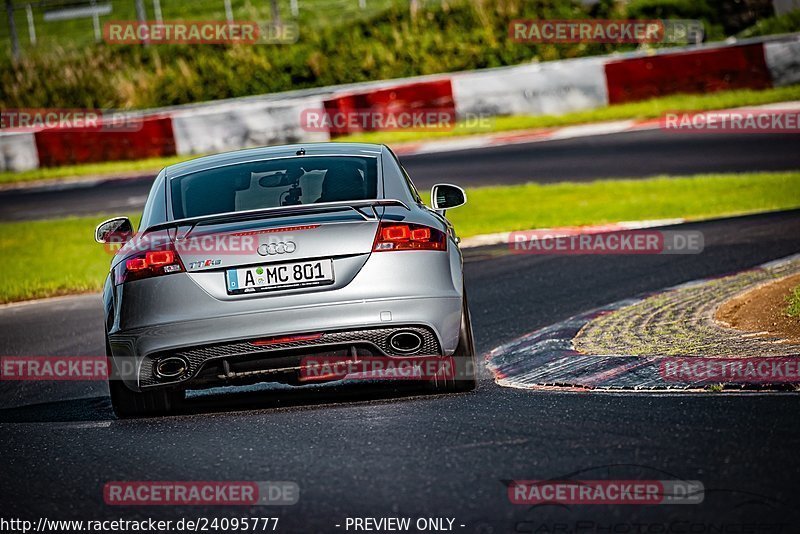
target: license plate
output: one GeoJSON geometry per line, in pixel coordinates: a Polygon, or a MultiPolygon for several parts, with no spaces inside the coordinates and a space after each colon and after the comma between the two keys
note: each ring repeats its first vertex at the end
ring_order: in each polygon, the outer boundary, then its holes
{"type": "Polygon", "coordinates": [[[238,294],[262,292],[283,289],[288,289],[330,284],[334,281],[333,274],[332,259],[265,265],[236,269],[227,269],[226,275],[227,294],[238,294]]]}

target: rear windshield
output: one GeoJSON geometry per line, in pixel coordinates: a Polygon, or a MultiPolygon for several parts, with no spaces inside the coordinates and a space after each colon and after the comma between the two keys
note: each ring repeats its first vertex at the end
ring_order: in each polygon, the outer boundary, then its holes
{"type": "Polygon", "coordinates": [[[377,158],[342,156],[330,157],[303,156],[215,168],[172,179],[170,183],[173,218],[179,219],[245,210],[326,202],[373,199],[377,198],[377,158]]]}

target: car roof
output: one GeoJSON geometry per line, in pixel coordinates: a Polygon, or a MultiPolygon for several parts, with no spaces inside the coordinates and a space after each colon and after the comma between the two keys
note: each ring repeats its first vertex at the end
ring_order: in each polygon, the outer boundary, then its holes
{"type": "Polygon", "coordinates": [[[296,153],[302,148],[307,156],[333,155],[376,156],[380,155],[385,149],[385,145],[362,143],[344,143],[328,142],[326,143],[314,143],[283,145],[245,149],[196,158],[191,160],[166,167],[165,172],[167,178],[174,178],[200,171],[223,166],[264,160],[272,158],[300,155],[296,153]]]}

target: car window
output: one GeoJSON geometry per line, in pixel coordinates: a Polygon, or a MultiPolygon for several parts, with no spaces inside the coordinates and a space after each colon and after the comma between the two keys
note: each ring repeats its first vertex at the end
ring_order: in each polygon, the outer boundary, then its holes
{"type": "Polygon", "coordinates": [[[305,156],[241,164],[209,169],[172,179],[170,184],[173,218],[177,219],[255,209],[326,202],[373,199],[377,198],[377,157],[305,156]]]}
{"type": "Polygon", "coordinates": [[[416,187],[404,167],[398,162],[400,168],[408,186],[413,196],[417,203],[423,203],[422,199],[416,187]]]}
{"type": "Polygon", "coordinates": [[[422,199],[417,189],[406,170],[400,162],[396,154],[387,147],[386,147],[388,151],[392,156],[404,179],[410,191],[412,196],[417,203],[422,204],[422,199]]]}
{"type": "Polygon", "coordinates": [[[145,205],[140,223],[140,230],[156,224],[166,222],[167,215],[165,185],[164,181],[165,177],[165,172],[163,169],[156,178],[151,188],[145,205]]]}

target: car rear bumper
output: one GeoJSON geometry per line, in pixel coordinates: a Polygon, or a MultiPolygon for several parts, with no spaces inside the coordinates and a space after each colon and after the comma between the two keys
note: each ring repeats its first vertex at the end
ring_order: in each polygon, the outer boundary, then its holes
{"type": "MultiPolygon", "coordinates": [[[[246,344],[253,340],[297,334],[324,334],[318,343],[305,343],[310,350],[331,344],[331,333],[337,333],[336,345],[341,346],[361,340],[372,343],[379,351],[389,354],[384,339],[391,333],[409,328],[417,328],[430,331],[430,341],[424,335],[425,343],[415,354],[423,354],[433,348],[443,355],[450,355],[456,350],[461,323],[462,301],[460,297],[377,299],[275,310],[264,310],[247,313],[163,324],[109,334],[110,348],[128,388],[136,390],[153,386],[188,382],[202,366],[203,357],[193,362],[189,373],[181,380],[152,380],[153,360],[169,355],[189,351],[193,354],[204,354],[198,348],[246,344]],[[381,334],[365,334],[375,330],[381,334]]],[[[206,360],[227,355],[212,350],[206,352],[206,360]]],[[[281,350],[271,347],[260,352],[278,354],[281,350]]],[[[250,356],[261,351],[249,350],[250,356]]]]}

